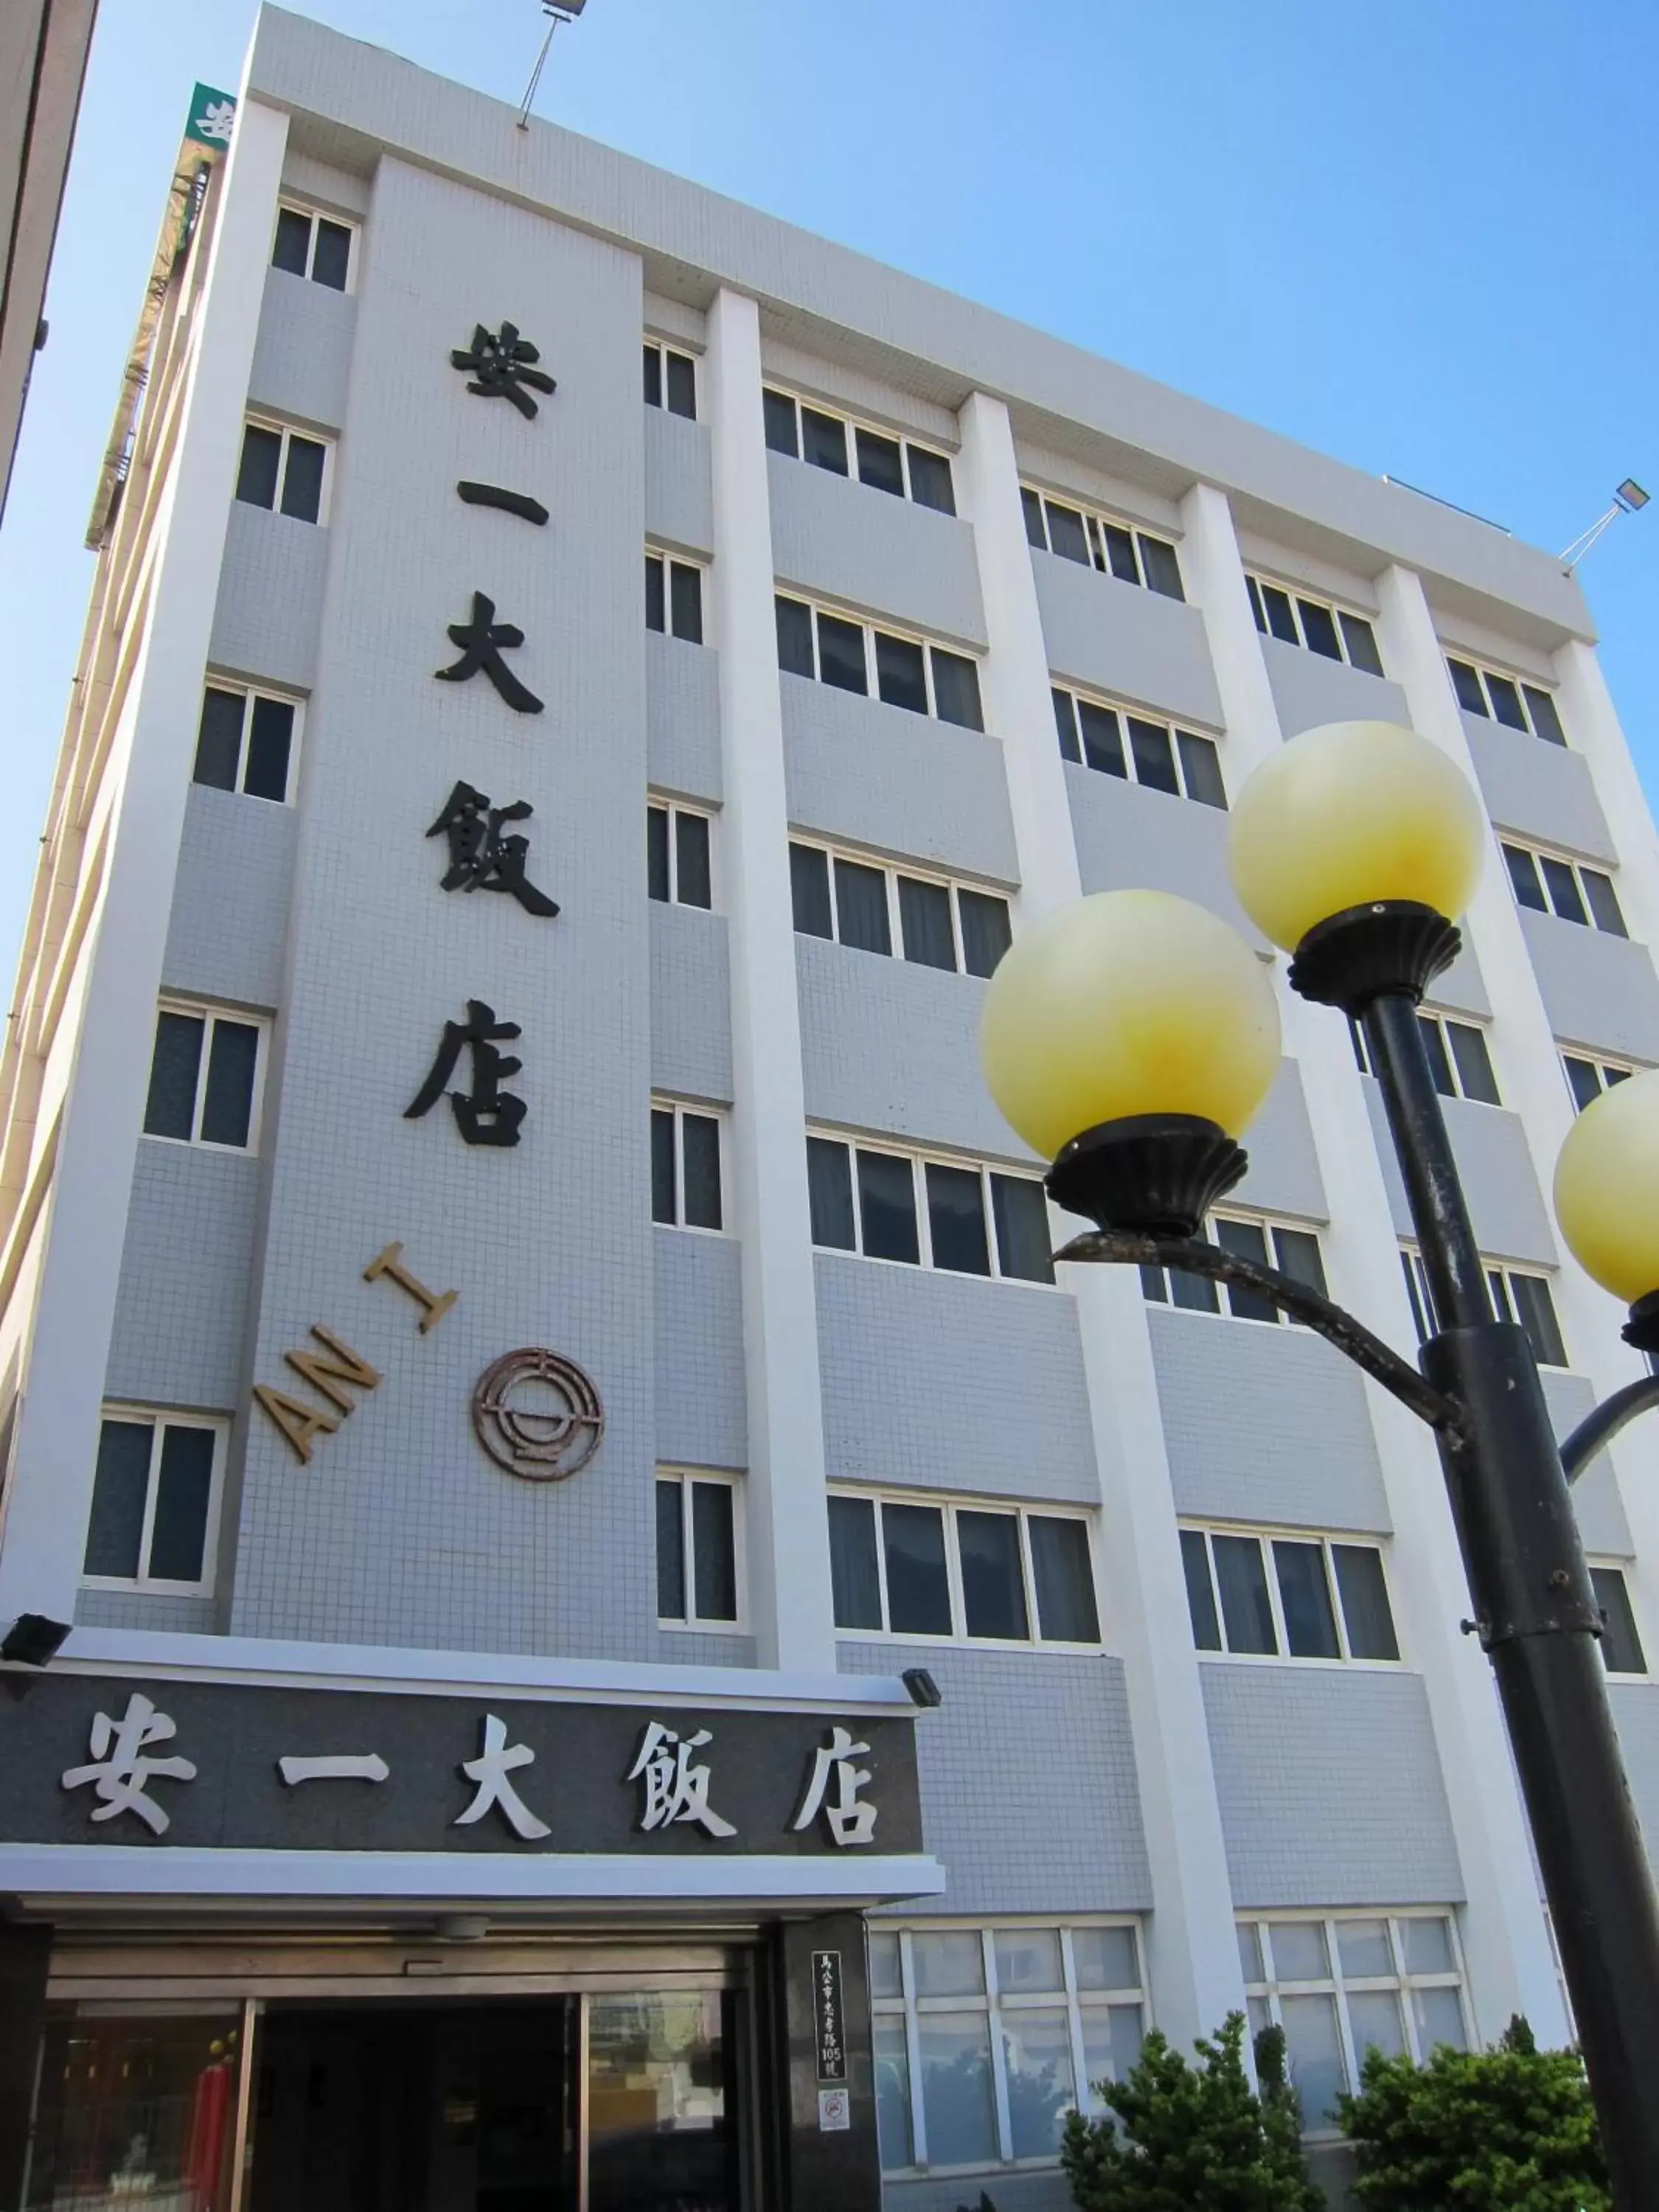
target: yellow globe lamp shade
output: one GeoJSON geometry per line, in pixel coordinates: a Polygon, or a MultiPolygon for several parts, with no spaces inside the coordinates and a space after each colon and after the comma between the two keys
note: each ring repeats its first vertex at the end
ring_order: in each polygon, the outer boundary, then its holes
{"type": "Polygon", "coordinates": [[[1594,1279],[1630,1305],[1659,1293],[1659,1069],[1629,1077],[1594,1099],[1573,1124],[1559,1154],[1553,1184],[1554,1207],[1562,1234],[1576,1258],[1594,1279]]]}
{"type": "Polygon", "coordinates": [[[1180,897],[1152,890],[1126,890],[1091,895],[1070,904],[1019,937],[1000,963],[988,989],[981,1020],[980,1055],[988,1085],[1006,1120],[1036,1151],[1050,1158],[1085,1130],[1131,1116],[1173,1114],[1202,1117],[1236,1138],[1261,1105],[1277,1070],[1280,1048],[1278,1006],[1264,966],[1237,933],[1208,911],[1180,897]]]}
{"type": "Polygon", "coordinates": [[[1478,878],[1486,837],[1484,811],[1468,779],[1445,754],[1409,727],[1377,720],[1326,724],[1291,738],[1248,778],[1230,817],[1230,854],[1234,885],[1247,912],[1272,941],[1292,951],[1314,927],[1340,913],[1378,902],[1408,902],[1430,908],[1449,922],[1463,909],[1478,878]]]}

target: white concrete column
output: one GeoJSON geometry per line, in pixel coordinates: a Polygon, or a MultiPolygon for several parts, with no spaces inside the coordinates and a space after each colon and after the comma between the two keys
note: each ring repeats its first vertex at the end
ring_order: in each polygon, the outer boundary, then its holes
{"type": "MultiPolygon", "coordinates": [[[[1244,2004],[1227,1867],[1196,1654],[1192,1639],[1148,1324],[1137,1275],[1124,1267],[1062,1267],[1059,1279],[1077,1303],[1100,1487],[1107,1640],[1124,1665],[1153,1902],[1146,1943],[1153,2019],[1181,2049],[1244,2004]]],[[[1014,926],[1024,928],[1081,893],[1074,836],[1052,709],[1046,649],[1019,496],[1018,476],[1008,411],[1000,400],[975,392],[963,410],[957,480],[959,512],[973,525],[989,648],[982,675],[988,726],[1003,744],[1020,877],[1014,926]]],[[[1061,1238],[1088,1225],[1055,1212],[1061,1238]]],[[[1079,1910],[1105,1901],[1079,1899],[1079,1910]]]]}
{"type": "Polygon", "coordinates": [[[708,312],[705,380],[712,433],[714,559],[709,575],[719,680],[724,799],[720,833],[730,954],[734,1103],[731,1129],[733,1224],[741,1240],[749,1447],[746,1522],[752,1615],[761,1664],[828,1673],[836,1669],[816,1303],[806,1169],[805,1109],[792,901],[757,306],[751,298],[722,289],[708,312]]]}
{"type": "Polygon", "coordinates": [[[105,781],[113,796],[106,878],[82,959],[82,1007],[52,1189],[0,1549],[0,1627],[25,1609],[72,1620],[80,1580],[129,1198],[153,1048],[158,994],[211,627],[288,131],[287,116],[247,99],[243,88],[182,410],[178,454],[155,522],[158,544],[148,621],[105,781]]]}
{"type": "MultiPolygon", "coordinates": [[[[1515,2011],[1525,2011],[1543,2041],[1564,2041],[1566,2032],[1508,1746],[1485,1656],[1457,1625],[1471,1610],[1443,1475],[1429,1431],[1386,1393],[1368,1382],[1366,1389],[1393,1529],[1389,1577],[1405,1655],[1424,1680],[1466,1891],[1462,1929],[1476,2021],[1482,2040],[1495,2040],[1515,2011]]],[[[1298,999],[1283,981],[1284,963],[1276,963],[1286,1050],[1297,1060],[1332,1219],[1321,1237],[1332,1295],[1399,1349],[1415,1344],[1388,1195],[1344,1017],[1298,999]]],[[[1251,769],[1277,750],[1281,738],[1266,664],[1250,611],[1229,502],[1218,489],[1200,484],[1183,502],[1182,564],[1206,620],[1224,713],[1228,788],[1235,794],[1251,769]]],[[[1401,666],[1385,645],[1385,662],[1397,678],[1401,666]]]]}

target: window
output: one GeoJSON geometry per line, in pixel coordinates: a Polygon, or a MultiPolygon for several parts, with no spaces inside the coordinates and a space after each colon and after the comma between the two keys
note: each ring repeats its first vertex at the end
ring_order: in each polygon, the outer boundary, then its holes
{"type": "MultiPolygon", "coordinates": [[[[1270,1266],[1324,1296],[1326,1286],[1317,1237],[1314,1232],[1286,1224],[1230,1216],[1217,1216],[1206,1224],[1205,1234],[1213,1243],[1265,1266],[1270,1266]]],[[[1230,1314],[1232,1317],[1279,1322],[1288,1318],[1262,1294],[1247,1286],[1218,1284],[1184,1270],[1147,1263],[1140,1267],[1143,1291],[1147,1299],[1198,1311],[1230,1314]]]]}
{"type": "Polygon", "coordinates": [[[1250,1656],[1336,1661],[1396,1662],[1401,1657],[1378,1547],[1318,1535],[1260,1534],[1233,1529],[1182,1527],[1180,1539],[1194,1644],[1200,1650],[1250,1656]]]}
{"type": "Polygon", "coordinates": [[[1048,1283],[1054,1278],[1044,1188],[1039,1180],[957,1160],[928,1158],[810,1133],[806,1139],[812,1239],[820,1247],[860,1252],[866,1256],[947,1271],[1048,1283]]]}
{"type": "MultiPolygon", "coordinates": [[[[1442,1097],[1459,1097],[1496,1105],[1501,1103],[1484,1031],[1480,1026],[1449,1017],[1419,1012],[1419,1019],[1436,1090],[1442,1097]]],[[[1362,1025],[1351,1019],[1351,1034],[1357,1062],[1363,1075],[1374,1073],[1362,1025]]]]}
{"type": "Polygon", "coordinates": [[[161,1416],[125,1408],[108,1408],[101,1422],[82,1578],[93,1583],[173,1592],[200,1592],[210,1587],[225,1424],[191,1416],[161,1416]]]}
{"type": "Polygon", "coordinates": [[[1459,705],[1465,712],[1537,737],[1560,747],[1568,743],[1553,693],[1532,684],[1449,656],[1446,664],[1459,705]]]}
{"type": "Polygon", "coordinates": [[[1504,840],[1502,848],[1516,901],[1523,908],[1624,938],[1628,934],[1611,876],[1601,870],[1504,840]]]}
{"type": "Polygon", "coordinates": [[[1170,541],[1100,514],[1085,511],[1023,485],[1021,494],[1028,538],[1032,546],[1178,600],[1185,599],[1175,544],[1170,541]]]}
{"type": "Polygon", "coordinates": [[[323,441],[284,427],[250,420],[246,425],[235,495],[238,500],[312,525],[322,522],[328,446],[323,441]]]}
{"type": "Polygon", "coordinates": [[[912,963],[988,978],[1012,941],[1006,899],[963,885],[886,867],[792,839],[789,848],[794,927],[797,932],[884,955],[895,953],[912,963]]]}
{"type": "Polygon", "coordinates": [[[1100,1635],[1088,1523],[1083,1515],[832,1492],[829,1502],[834,1613],[837,1627],[852,1632],[1025,1644],[1038,1642],[1098,1645],[1100,1635]]]}
{"type": "Polygon", "coordinates": [[[205,1009],[165,1004],[159,1010],[143,1127],[149,1136],[222,1149],[252,1150],[257,1143],[257,1103],[264,1030],[263,1023],[205,1009]]]}
{"type": "Polygon", "coordinates": [[[307,209],[285,204],[279,205],[270,265],[341,292],[348,290],[355,234],[354,227],[307,209]]]}
{"type": "Polygon", "coordinates": [[[845,477],[855,474],[860,483],[951,515],[956,514],[951,465],[948,456],[917,443],[823,410],[781,390],[768,386],[763,392],[765,441],[769,448],[845,477]]]}
{"type": "Polygon", "coordinates": [[[702,568],[695,564],[647,550],[645,558],[647,629],[660,633],[669,632],[685,641],[702,643],[702,568]]]}
{"type": "Polygon", "coordinates": [[[1067,761],[1225,811],[1227,803],[1220,771],[1218,749],[1213,740],[1053,686],[1051,692],[1061,754],[1067,761]]]}
{"type": "MultiPolygon", "coordinates": [[[[1521,1325],[1526,1332],[1535,1359],[1542,1366],[1565,1368],[1568,1363],[1547,1277],[1490,1261],[1485,1263],[1487,1285],[1497,1320],[1521,1325]]],[[[1419,1251],[1409,1246],[1401,1249],[1401,1263],[1414,1326],[1419,1343],[1426,1342],[1437,1328],[1427,1273],[1419,1251]]]]}
{"type": "Polygon", "coordinates": [[[658,1613],[661,1626],[732,1629],[739,1622],[738,1517],[735,1481],[726,1477],[659,1471],[655,1486],[658,1613]]]}
{"type": "Polygon", "coordinates": [[[1601,1649],[1604,1661],[1609,1673],[1644,1675],[1648,1671],[1631,1603],[1625,1573],[1619,1566],[1590,1565],[1589,1572],[1595,1599],[1601,1611],[1604,1626],[1601,1649]]]}
{"type": "Polygon", "coordinates": [[[1628,1079],[1635,1071],[1630,1066],[1564,1052],[1561,1061],[1577,1110],[1581,1111],[1601,1093],[1628,1079]]]}
{"type": "Polygon", "coordinates": [[[193,773],[195,783],[283,804],[289,795],[297,710],[295,701],[215,683],[205,689],[193,773]]]}
{"type": "Polygon", "coordinates": [[[647,888],[649,899],[660,902],[678,903],[708,909],[712,905],[711,831],[708,815],[668,801],[651,801],[647,806],[647,888]]]}
{"type": "Polygon", "coordinates": [[[1288,590],[1263,578],[1247,574],[1246,585],[1255,624],[1261,633],[1381,678],[1384,673],[1371,623],[1366,617],[1288,590]]]}
{"type": "Polygon", "coordinates": [[[984,728],[975,661],[936,644],[883,630],[788,596],[777,595],[775,607],[780,667],[790,672],[975,730],[984,728]]]}
{"type": "Polygon", "coordinates": [[[696,368],[693,356],[648,339],[643,344],[643,397],[646,404],[690,419],[696,417],[696,368]]]}
{"type": "Polygon", "coordinates": [[[652,1218],[659,1224],[717,1231],[722,1229],[721,1133],[719,1115],[659,1099],[651,1108],[652,1218]]]}
{"type": "Polygon", "coordinates": [[[1440,2044],[1459,2050],[1468,2047],[1460,1964],[1450,1914],[1377,1912],[1239,1919],[1237,1929],[1253,2035],[1273,2023],[1284,2029],[1290,2076],[1300,2096],[1304,2134],[1329,2134],[1337,2129],[1335,2098],[1357,2086],[1365,2051],[1374,2045],[1390,2057],[1406,2052],[1424,2064],[1440,2044]]]}
{"type": "Polygon", "coordinates": [[[1146,1996],[1136,1923],[1102,1920],[1062,1925],[1020,1923],[993,1927],[932,1922],[914,1929],[872,1920],[867,1932],[878,2136],[882,2166],[888,2175],[1057,2159],[1066,2114],[1075,2105],[1098,2117],[1106,2111],[1094,2085],[1125,2077],[1139,2058],[1146,2022],[1146,1996]]]}

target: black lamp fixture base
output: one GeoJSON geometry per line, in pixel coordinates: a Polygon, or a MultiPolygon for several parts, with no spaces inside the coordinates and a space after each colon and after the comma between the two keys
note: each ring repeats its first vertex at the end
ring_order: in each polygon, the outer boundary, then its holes
{"type": "Polygon", "coordinates": [[[1334,1005],[1357,1019],[1377,997],[1406,995],[1419,1003],[1428,984],[1452,963],[1461,948],[1462,938],[1455,926],[1427,904],[1405,901],[1382,901],[1344,910],[1316,925],[1299,942],[1289,971],[1290,984],[1301,995],[1316,1003],[1334,1005]]]}
{"type": "Polygon", "coordinates": [[[1045,1182],[1051,1198],[1065,1210],[1093,1220],[1104,1231],[1127,1231],[1167,1237],[1194,1237],[1210,1207],[1243,1177],[1248,1164],[1245,1151],[1216,1123],[1201,1116],[1169,1114],[1126,1117],[1091,1127],[1068,1142],[1056,1157],[1045,1182]]]}
{"type": "Polygon", "coordinates": [[[1659,1290],[1644,1296],[1629,1307],[1627,1322],[1621,1331],[1622,1340],[1644,1354],[1659,1354],[1659,1290]]]}

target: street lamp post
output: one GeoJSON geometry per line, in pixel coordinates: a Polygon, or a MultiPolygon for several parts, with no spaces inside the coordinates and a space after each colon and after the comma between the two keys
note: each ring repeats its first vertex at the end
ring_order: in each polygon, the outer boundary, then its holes
{"type": "MultiPolygon", "coordinates": [[[[1047,1186],[1057,1204],[1099,1224],[1056,1255],[1073,1261],[1154,1262],[1249,1285],[1328,1340],[1434,1429],[1473,1600],[1471,1622],[1491,1660],[1536,1846],[1619,2212],[1644,2212],[1659,2200],[1659,1907],[1618,1748],[1598,1645],[1601,1628],[1567,1482],[1622,1423],[1659,1399],[1653,1378],[1619,1392],[1558,1449],[1526,1332],[1495,1316],[1416,1012],[1426,986],[1455,959],[1462,940],[1453,921],[1474,885],[1486,842],[1485,815],[1462,773],[1425,738],[1394,725],[1354,722],[1308,732],[1282,746],[1239,793],[1231,827],[1233,879],[1245,908],[1269,938],[1293,954],[1288,981],[1304,999],[1340,1008],[1361,1026],[1381,1092],[1428,1281],[1435,1326],[1415,1368],[1315,1289],[1206,1241],[1204,1215],[1246,1170],[1237,1137],[1264,1097],[1279,1056],[1277,1005],[1261,963],[1224,922],[1168,894],[1132,890],[1086,897],[1021,935],[988,991],[981,1048],[991,1091],[1014,1127],[1052,1161],[1047,1186]]],[[[1563,1235],[1589,1272],[1632,1305],[1626,1340],[1659,1352],[1659,1073],[1632,1079],[1588,1108],[1563,1146],[1554,1194],[1563,1235]]]]}

